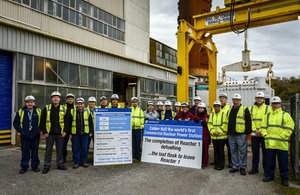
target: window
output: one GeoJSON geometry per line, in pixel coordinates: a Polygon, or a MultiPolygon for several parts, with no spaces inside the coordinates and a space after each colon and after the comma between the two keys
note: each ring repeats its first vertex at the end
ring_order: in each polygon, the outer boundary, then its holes
{"type": "Polygon", "coordinates": [[[17,90],[18,96],[18,108],[20,108],[24,106],[24,100],[26,96],[31,95],[32,95],[31,90],[31,85],[23,84],[18,84],[18,92],[17,90]]]}
{"type": "Polygon", "coordinates": [[[32,56],[29,55],[19,54],[19,60],[18,65],[19,63],[18,70],[18,76],[19,80],[27,81],[31,81],[32,79],[32,56]]]}
{"type": "Polygon", "coordinates": [[[38,0],[31,0],[31,7],[35,9],[39,8],[38,7],[38,0]]]}
{"type": "Polygon", "coordinates": [[[89,87],[94,88],[96,88],[96,72],[97,72],[95,68],[88,68],[89,74],[88,72],[89,83],[89,87]]]}
{"type": "Polygon", "coordinates": [[[69,9],[65,7],[63,7],[63,20],[68,21],[69,21],[69,9]]]}
{"type": "Polygon", "coordinates": [[[61,7],[63,6],[56,4],[56,16],[61,18],[61,14],[62,10],[61,7]]]}
{"type": "Polygon", "coordinates": [[[50,95],[53,91],[49,94],[50,93],[46,93],[47,95],[45,96],[44,88],[45,90],[45,87],[44,86],[36,85],[32,85],[32,94],[35,98],[36,100],[36,104],[38,107],[42,106],[46,104],[45,99],[46,98],[44,97],[48,97],[47,99],[47,103],[51,102],[49,101],[50,99],[50,95]]]}
{"type": "Polygon", "coordinates": [[[44,12],[45,8],[45,0],[39,0],[39,10],[43,12],[44,12]]]}
{"type": "Polygon", "coordinates": [[[64,62],[58,62],[58,84],[67,84],[68,82],[68,74],[69,70],[68,67],[68,63],[64,62]]]}
{"type": "Polygon", "coordinates": [[[111,88],[112,76],[111,72],[105,71],[103,71],[103,75],[104,89],[110,89],[111,88]]]}
{"type": "Polygon", "coordinates": [[[54,13],[54,2],[49,0],[48,3],[48,14],[53,15],[54,15],[55,11],[54,13]]]}
{"type": "Polygon", "coordinates": [[[75,0],[70,0],[70,6],[73,8],[75,8],[75,0]]]}
{"type": "Polygon", "coordinates": [[[69,6],[69,0],[63,0],[63,3],[65,6],[69,6]]]}
{"type": "Polygon", "coordinates": [[[49,83],[57,84],[57,61],[51,60],[46,60],[46,82],[49,83]]]}
{"type": "Polygon", "coordinates": [[[80,66],[80,85],[85,86],[89,85],[88,84],[88,68],[84,66],[80,66]]]}
{"type": "Polygon", "coordinates": [[[30,0],[23,0],[23,4],[30,5],[30,0]]]}
{"type": "MultiPolygon", "coordinates": [[[[70,9],[70,22],[74,24],[76,23],[75,20],[76,20],[75,17],[75,11],[74,11],[70,9]]],[[[77,24],[78,24],[78,23],[77,22],[77,24]]]]}
{"type": "Polygon", "coordinates": [[[79,78],[78,80],[79,72],[78,65],[73,64],[69,64],[69,85],[73,86],[77,86],[75,87],[79,86],[79,78]]]}
{"type": "Polygon", "coordinates": [[[101,89],[105,88],[102,86],[104,86],[103,79],[103,71],[102,70],[98,70],[97,73],[96,88],[101,89]]]}
{"type": "Polygon", "coordinates": [[[44,60],[43,58],[35,57],[34,62],[34,80],[39,80],[43,81],[44,79],[44,60]]]}

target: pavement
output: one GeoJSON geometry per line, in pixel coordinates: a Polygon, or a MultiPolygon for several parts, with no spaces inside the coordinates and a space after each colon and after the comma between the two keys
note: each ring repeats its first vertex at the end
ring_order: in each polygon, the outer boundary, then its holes
{"type": "MultiPolygon", "coordinates": [[[[137,194],[142,195],[156,195],[160,194],[164,195],[207,194],[241,194],[245,195],[250,194],[280,194],[279,187],[272,182],[266,183],[262,182],[263,176],[263,170],[259,174],[242,176],[239,172],[232,174],[228,172],[229,168],[219,171],[214,170],[212,165],[200,170],[196,169],[179,167],[137,162],[137,161],[130,165],[102,166],[92,166],[92,161],[87,169],[82,167],[75,169],[72,168],[71,158],[69,156],[67,164],[68,170],[64,171],[56,169],[55,158],[55,154],[53,155],[51,168],[48,174],[44,175],[40,172],[36,173],[30,169],[23,175],[19,175],[19,165],[21,157],[21,152],[19,147],[8,147],[4,148],[0,148],[0,194],[76,194],[111,194],[133,195],[137,194]]],[[[43,165],[44,152],[41,148],[39,153],[41,162],[40,167],[42,171],[43,165]]],[[[251,163],[248,157],[248,164],[251,163]]]]}

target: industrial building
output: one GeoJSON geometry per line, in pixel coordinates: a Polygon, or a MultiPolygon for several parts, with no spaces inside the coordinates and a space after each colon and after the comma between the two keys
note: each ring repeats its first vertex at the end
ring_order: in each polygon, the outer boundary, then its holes
{"type": "MultiPolygon", "coordinates": [[[[172,61],[165,63],[150,63],[149,11],[150,7],[149,0],[91,0],[87,1],[81,0],[1,0],[0,5],[0,85],[2,89],[0,93],[0,102],[2,109],[0,116],[0,144],[15,144],[15,131],[12,126],[12,121],[14,114],[24,103],[25,96],[31,94],[35,96],[39,107],[43,107],[50,102],[50,92],[57,90],[64,96],[68,93],[73,93],[78,97],[82,97],[86,99],[90,96],[94,96],[98,99],[104,95],[109,97],[112,93],[117,93],[125,106],[129,105],[131,96],[137,96],[141,98],[141,106],[143,107],[148,99],[162,100],[171,99],[174,103],[177,95],[176,82],[177,84],[176,54],[172,56],[172,61]]],[[[190,99],[194,96],[195,77],[189,77],[190,99]]]]}

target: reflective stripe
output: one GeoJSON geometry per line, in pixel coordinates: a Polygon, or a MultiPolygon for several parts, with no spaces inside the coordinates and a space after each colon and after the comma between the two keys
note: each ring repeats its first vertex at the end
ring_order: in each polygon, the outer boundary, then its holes
{"type": "Polygon", "coordinates": [[[215,128],[212,128],[208,131],[211,131],[215,128]]]}
{"type": "Polygon", "coordinates": [[[262,121],[262,119],[259,119],[253,118],[253,121],[262,121]]]}
{"type": "Polygon", "coordinates": [[[227,122],[223,122],[223,124],[229,124],[227,122]]]}
{"type": "Polygon", "coordinates": [[[268,137],[263,138],[266,140],[273,140],[277,141],[288,142],[288,140],[276,138],[268,137]]]}
{"type": "Polygon", "coordinates": [[[225,133],[225,131],[221,126],[220,130],[224,133],[225,133]]]}
{"type": "Polygon", "coordinates": [[[269,107],[270,106],[266,105],[265,115],[267,112],[269,107]]]}
{"type": "Polygon", "coordinates": [[[210,124],[214,124],[212,122],[208,122],[210,124]]]}
{"type": "Polygon", "coordinates": [[[245,125],[245,123],[241,122],[236,122],[236,124],[245,125]]]}
{"type": "Polygon", "coordinates": [[[244,119],[244,117],[238,117],[238,116],[235,118],[244,119]]]}
{"type": "Polygon", "coordinates": [[[283,127],[281,128],[289,130],[293,132],[293,129],[289,127],[283,127]]]}

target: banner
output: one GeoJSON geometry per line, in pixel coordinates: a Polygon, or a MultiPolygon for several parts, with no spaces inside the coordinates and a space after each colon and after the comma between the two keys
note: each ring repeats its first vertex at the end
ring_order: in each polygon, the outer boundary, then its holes
{"type": "Polygon", "coordinates": [[[143,137],[143,141],[142,160],[144,162],[154,163],[177,166],[186,167],[197,168],[201,169],[202,161],[202,128],[201,123],[196,123],[192,121],[188,122],[180,121],[156,121],[150,120],[145,122],[143,137]]]}
{"type": "Polygon", "coordinates": [[[131,108],[116,108],[106,109],[95,108],[95,120],[94,143],[94,165],[105,165],[124,164],[128,164],[132,163],[132,140],[131,117],[131,108]]]}

